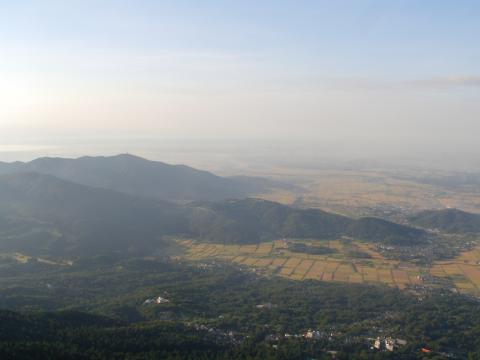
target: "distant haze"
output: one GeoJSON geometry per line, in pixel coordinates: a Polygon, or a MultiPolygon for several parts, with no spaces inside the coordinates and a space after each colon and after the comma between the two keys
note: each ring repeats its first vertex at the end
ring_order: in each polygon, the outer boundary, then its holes
{"type": "Polygon", "coordinates": [[[25,160],[44,155],[78,156],[85,154],[110,154],[130,152],[160,160],[202,165],[202,161],[229,163],[259,156],[265,159],[301,161],[372,159],[475,170],[480,168],[478,157],[480,150],[480,49],[477,45],[480,34],[480,3],[473,1],[438,2],[408,1],[243,1],[239,2],[193,1],[47,1],[1,2],[0,10],[0,160],[25,160]]]}

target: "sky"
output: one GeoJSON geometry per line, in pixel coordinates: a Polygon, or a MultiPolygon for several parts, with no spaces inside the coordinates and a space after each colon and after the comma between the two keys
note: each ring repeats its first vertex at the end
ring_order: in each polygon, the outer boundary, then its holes
{"type": "Polygon", "coordinates": [[[148,141],[232,141],[304,144],[330,144],[329,152],[340,146],[354,153],[369,148],[371,155],[390,151],[410,154],[448,152],[474,156],[480,149],[477,139],[480,129],[480,2],[457,0],[388,1],[272,0],[253,1],[69,0],[0,0],[0,152],[21,151],[34,147],[41,149],[60,144],[83,143],[99,150],[104,143],[122,144],[122,149],[135,149],[133,144],[148,141]]]}

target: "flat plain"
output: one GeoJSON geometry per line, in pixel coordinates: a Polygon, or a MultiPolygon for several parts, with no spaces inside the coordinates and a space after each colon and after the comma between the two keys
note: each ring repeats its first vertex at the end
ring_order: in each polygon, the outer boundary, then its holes
{"type": "MultiPolygon", "coordinates": [[[[274,189],[258,196],[262,198],[286,204],[294,204],[298,206],[318,208],[350,216],[371,215],[389,215],[392,209],[410,213],[427,209],[440,209],[449,207],[456,208],[471,212],[480,213],[480,191],[466,187],[462,187],[455,189],[443,187],[423,182],[421,178],[416,178],[418,171],[412,170],[404,170],[400,172],[382,169],[343,170],[321,169],[308,169],[284,167],[267,168],[257,175],[271,177],[291,183],[296,184],[297,188],[287,189],[274,189]]],[[[441,173],[436,176],[449,176],[451,173],[441,173]]]]}
{"type": "MultiPolygon", "coordinates": [[[[208,243],[208,244],[182,239],[177,242],[185,249],[184,258],[191,261],[222,261],[233,262],[244,267],[270,275],[283,277],[295,280],[313,280],[334,282],[382,284],[401,289],[405,289],[434,283],[436,279],[447,280],[458,292],[480,296],[480,246],[462,253],[457,257],[448,261],[438,261],[427,267],[384,258],[376,249],[374,245],[358,241],[354,241],[346,245],[339,240],[327,241],[314,240],[301,242],[310,245],[315,244],[330,248],[336,252],[326,255],[320,255],[289,251],[286,241],[280,240],[253,245],[228,245],[208,243]],[[355,258],[349,255],[352,247],[369,254],[370,258],[355,258]]],[[[291,242],[300,242],[299,240],[287,240],[291,242]]]]}

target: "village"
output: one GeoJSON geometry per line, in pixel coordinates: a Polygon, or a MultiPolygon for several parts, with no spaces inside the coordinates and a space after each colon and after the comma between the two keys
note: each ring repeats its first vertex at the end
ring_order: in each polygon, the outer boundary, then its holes
{"type": "MultiPolygon", "coordinates": [[[[372,330],[380,332],[377,336],[372,337],[372,334],[358,335],[353,336],[345,334],[337,328],[321,329],[306,329],[305,331],[297,333],[269,333],[270,326],[265,323],[264,328],[266,334],[264,340],[271,345],[273,349],[277,349],[280,341],[293,340],[312,342],[325,342],[330,343],[333,347],[337,344],[364,344],[365,348],[372,351],[389,352],[393,352],[407,345],[408,341],[394,336],[385,335],[385,330],[374,326],[372,330]]],[[[223,329],[217,326],[213,326],[206,323],[199,323],[188,321],[183,324],[219,343],[228,342],[232,344],[240,344],[250,335],[243,335],[241,331],[229,329],[223,329]]],[[[162,296],[151,298],[144,300],[144,305],[160,305],[172,303],[170,300],[162,296]]],[[[255,305],[256,309],[262,311],[269,311],[278,308],[276,304],[268,302],[255,305]]],[[[326,350],[334,359],[338,351],[333,350],[326,350]]],[[[425,353],[429,353],[432,351],[426,347],[419,350],[425,353]]],[[[224,316],[219,314],[218,320],[223,320],[224,316]]],[[[387,314],[383,316],[387,318],[392,315],[387,314]]]]}

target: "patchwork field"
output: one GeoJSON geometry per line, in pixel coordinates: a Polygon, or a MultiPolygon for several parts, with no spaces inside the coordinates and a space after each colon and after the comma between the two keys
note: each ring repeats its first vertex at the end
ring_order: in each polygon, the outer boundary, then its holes
{"type": "MultiPolygon", "coordinates": [[[[202,260],[222,260],[263,271],[268,274],[284,277],[295,280],[306,280],[333,281],[353,283],[376,283],[404,289],[414,285],[420,285],[435,284],[435,278],[446,280],[460,292],[476,295],[480,295],[480,247],[464,253],[451,261],[437,262],[430,268],[417,266],[413,264],[392,260],[385,259],[372,245],[355,241],[346,244],[340,240],[330,241],[315,241],[315,243],[337,251],[327,255],[316,255],[289,251],[287,241],[279,240],[258,245],[230,245],[198,243],[191,240],[179,240],[178,243],[186,249],[184,257],[189,260],[195,261],[202,260]],[[352,249],[361,251],[369,255],[369,258],[352,258],[349,254],[352,249]]],[[[313,243],[301,241],[306,244],[313,243]]]]}
{"type": "Polygon", "coordinates": [[[480,246],[471,250],[463,253],[453,261],[439,262],[434,265],[430,270],[431,275],[441,278],[447,278],[452,280],[459,291],[470,294],[477,295],[480,293],[480,246]]]}
{"type": "Polygon", "coordinates": [[[373,209],[384,211],[383,215],[388,215],[392,208],[404,211],[412,212],[424,209],[439,209],[447,207],[453,207],[472,212],[480,213],[480,197],[478,193],[467,188],[456,191],[433,185],[419,182],[412,179],[417,173],[405,170],[400,176],[390,171],[372,170],[336,170],[275,168],[260,175],[272,176],[298,184],[299,189],[285,190],[274,189],[270,192],[260,195],[265,199],[286,204],[295,204],[299,206],[319,208],[352,216],[369,215],[373,209]]]}

